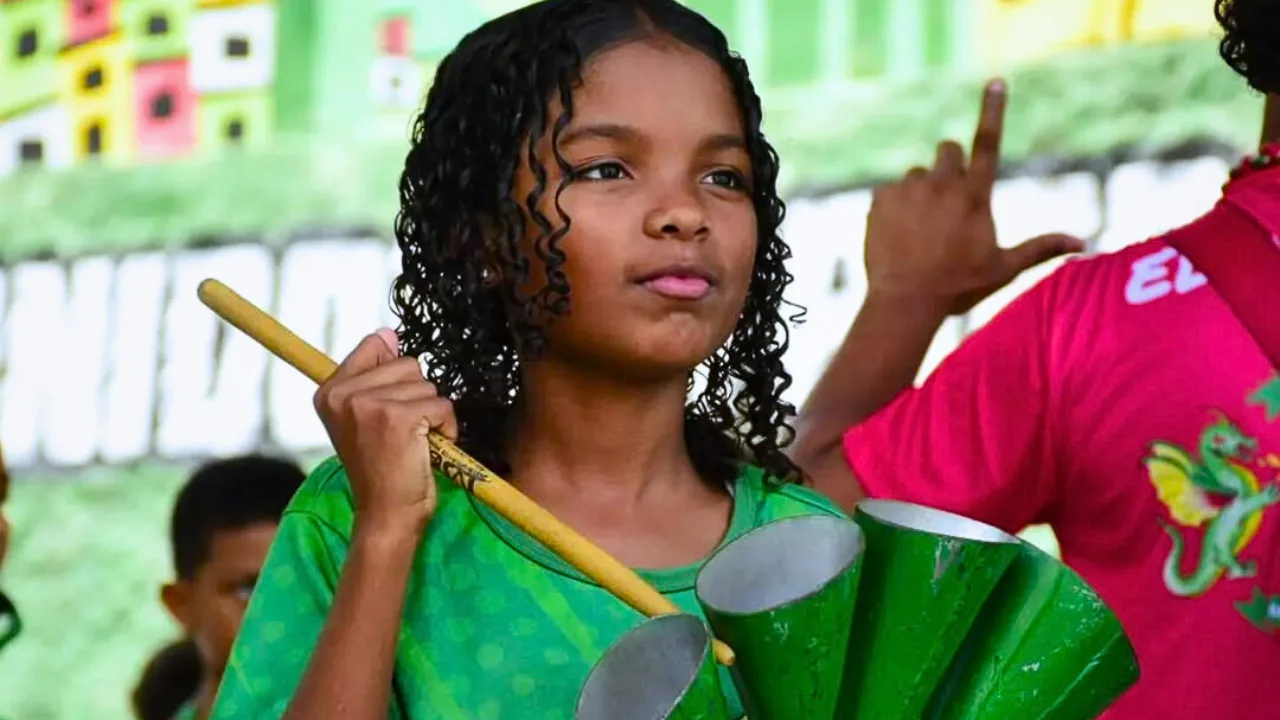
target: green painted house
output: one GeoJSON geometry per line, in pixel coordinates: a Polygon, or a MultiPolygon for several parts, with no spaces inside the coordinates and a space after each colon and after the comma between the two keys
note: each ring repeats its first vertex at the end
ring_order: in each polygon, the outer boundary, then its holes
{"type": "Polygon", "coordinates": [[[126,0],[119,5],[119,22],[130,46],[131,55],[136,62],[143,63],[185,56],[189,52],[188,33],[190,19],[194,9],[194,0],[126,0]]]}
{"type": "Polygon", "coordinates": [[[50,102],[55,98],[58,79],[57,70],[57,54],[66,42],[63,16],[65,4],[59,0],[8,0],[0,3],[0,122],[50,102]]]}

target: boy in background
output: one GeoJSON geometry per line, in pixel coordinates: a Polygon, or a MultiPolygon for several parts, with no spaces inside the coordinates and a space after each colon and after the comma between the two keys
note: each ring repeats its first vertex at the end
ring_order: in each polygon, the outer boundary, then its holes
{"type": "MultiPolygon", "coordinates": [[[[232,645],[276,531],[280,517],[306,476],[301,467],[290,461],[259,456],[246,456],[212,462],[199,468],[179,494],[173,512],[171,530],[176,579],[162,587],[161,600],[197,650],[200,668],[199,681],[175,716],[176,720],[208,718],[232,645]]],[[[135,700],[148,695],[149,686],[166,675],[147,672],[135,694],[135,700]]]]}

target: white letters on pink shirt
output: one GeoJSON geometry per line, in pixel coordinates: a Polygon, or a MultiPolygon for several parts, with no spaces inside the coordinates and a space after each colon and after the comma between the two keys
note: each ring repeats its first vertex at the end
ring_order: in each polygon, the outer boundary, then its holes
{"type": "Polygon", "coordinates": [[[1172,247],[1166,247],[1154,253],[1145,256],[1133,262],[1129,279],[1125,287],[1125,300],[1132,305],[1142,305],[1164,297],[1175,291],[1179,295],[1188,293],[1207,284],[1207,278],[1196,270],[1186,258],[1181,256],[1172,247]],[[1169,265],[1176,257],[1177,261],[1176,273],[1169,265]]]}

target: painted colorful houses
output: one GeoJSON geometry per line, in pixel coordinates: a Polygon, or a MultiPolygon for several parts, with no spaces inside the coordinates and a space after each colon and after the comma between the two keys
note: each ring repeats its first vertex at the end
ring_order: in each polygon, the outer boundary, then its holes
{"type": "MultiPolygon", "coordinates": [[[[489,18],[527,4],[528,0],[0,0],[0,178],[28,167],[61,167],[80,162],[132,163],[186,156],[196,152],[261,147],[285,137],[404,136],[438,63],[463,34],[489,18]]],[[[1072,47],[1208,33],[1215,26],[1207,0],[684,0],[724,29],[733,47],[750,60],[757,86],[778,98],[793,90],[820,92],[914,79],[933,71],[997,71],[1072,47]]]]}
{"type": "Polygon", "coordinates": [[[72,161],[72,145],[67,109],[58,100],[58,61],[60,48],[65,45],[67,36],[66,7],[60,0],[28,0],[24,2],[0,2],[0,176],[8,174],[23,166],[44,165],[55,167],[65,166],[72,161]]]}
{"type": "Polygon", "coordinates": [[[131,62],[117,18],[119,0],[70,0],[63,5],[67,42],[57,52],[57,100],[67,112],[71,133],[71,146],[74,159],[104,158],[115,161],[129,158],[133,136],[132,92],[133,82],[131,62]]]}
{"type": "Polygon", "coordinates": [[[412,110],[422,102],[423,92],[427,85],[423,66],[414,55],[412,44],[414,25],[411,14],[392,11],[379,18],[377,30],[377,54],[372,63],[369,77],[370,99],[379,108],[394,111],[412,110]]]}
{"type": "Polygon", "coordinates": [[[146,160],[185,155],[197,145],[197,97],[191,85],[189,49],[187,39],[192,13],[191,2],[179,0],[152,0],[148,2],[131,2],[123,0],[121,4],[121,25],[134,62],[132,106],[135,150],[138,159],[146,160]]]}
{"type": "Polygon", "coordinates": [[[976,5],[976,46],[980,48],[980,62],[985,66],[999,67],[1035,61],[1068,50],[1122,43],[1160,41],[1192,36],[1207,36],[1218,32],[1212,3],[1201,0],[973,0],[976,5]]]}
{"type": "Polygon", "coordinates": [[[276,4],[265,0],[199,0],[191,20],[189,35],[191,51],[191,84],[199,99],[198,135],[200,144],[208,149],[230,146],[262,146],[270,139],[273,125],[272,90],[276,68],[276,4]]]}
{"type": "Polygon", "coordinates": [[[125,163],[188,155],[199,149],[214,150],[230,146],[263,146],[273,135],[277,52],[277,3],[273,0],[0,0],[0,177],[30,166],[59,167],[86,161],[125,163]]]}

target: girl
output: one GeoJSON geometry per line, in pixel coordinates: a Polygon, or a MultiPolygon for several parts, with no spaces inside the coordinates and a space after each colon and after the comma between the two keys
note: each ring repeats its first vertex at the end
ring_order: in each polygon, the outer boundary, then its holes
{"type": "Polygon", "coordinates": [[[789,381],[781,362],[788,338],[781,308],[789,250],[777,233],[784,209],[776,194],[777,157],[760,132],[760,106],[743,62],[730,54],[724,36],[705,19],[672,0],[548,0],[500,17],[468,35],[442,64],[417,123],[400,186],[402,202],[396,235],[404,257],[393,300],[403,326],[399,336],[385,329],[363,341],[315,396],[338,456],[316,469],[286,513],[227,669],[214,715],[220,718],[570,718],[585,675],[608,647],[643,618],[508,523],[424,466],[424,428],[435,428],[575,528],[626,562],[688,612],[699,612],[691,589],[700,563],[715,547],[774,518],[840,511],[795,483],[798,471],[782,451],[794,409],[780,398],[789,381]],[[694,370],[705,371],[705,388],[689,403],[694,370]]]}

